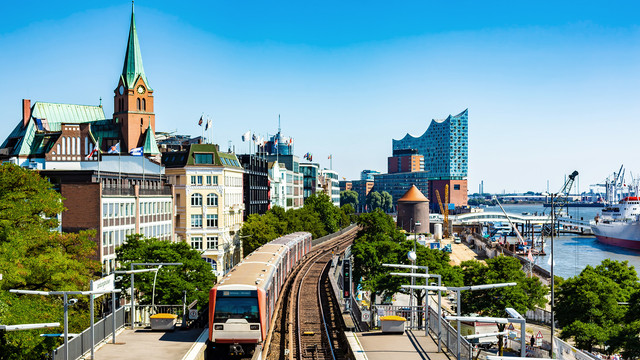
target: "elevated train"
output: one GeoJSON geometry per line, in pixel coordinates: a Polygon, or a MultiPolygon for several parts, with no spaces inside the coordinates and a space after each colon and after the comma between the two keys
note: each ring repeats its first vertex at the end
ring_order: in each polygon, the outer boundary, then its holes
{"type": "Polygon", "coordinates": [[[311,249],[312,234],[305,232],[296,232],[276,239],[260,247],[246,257],[226,274],[210,291],[209,312],[209,335],[210,349],[220,354],[243,355],[253,350],[257,344],[265,341],[276,303],[282,287],[292,269],[311,249]]]}

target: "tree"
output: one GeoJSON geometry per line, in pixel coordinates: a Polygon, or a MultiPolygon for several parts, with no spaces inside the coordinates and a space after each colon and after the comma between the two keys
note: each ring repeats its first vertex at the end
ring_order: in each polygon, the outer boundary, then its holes
{"type": "MultiPolygon", "coordinates": [[[[99,268],[99,263],[91,259],[95,252],[95,243],[89,239],[96,233],[87,230],[76,234],[60,233],[53,231],[58,225],[57,215],[63,212],[64,208],[60,194],[53,190],[51,184],[37,173],[5,162],[0,167],[0,273],[4,275],[0,285],[0,324],[12,324],[61,321],[62,315],[61,299],[57,297],[39,297],[31,295],[18,295],[9,293],[8,289],[49,290],[87,290],[90,280],[99,268]]],[[[41,358],[59,343],[59,339],[42,339],[37,331],[20,331],[0,334],[0,359],[32,359],[41,358]]],[[[79,298],[79,303],[71,309],[70,332],[79,332],[88,326],[88,305],[85,299],[79,298]]]]}
{"type": "MultiPolygon", "coordinates": [[[[486,260],[486,265],[474,260],[466,261],[461,264],[465,286],[473,285],[515,282],[517,286],[475,291],[462,291],[462,307],[466,313],[478,313],[483,316],[504,317],[506,308],[510,307],[522,314],[531,309],[546,304],[545,296],[548,292],[548,288],[542,284],[537,277],[527,277],[521,268],[521,263],[513,257],[500,256],[486,260]]],[[[499,339],[499,353],[502,357],[503,335],[499,339]]],[[[500,332],[504,331],[505,324],[497,324],[500,332]]]]}
{"type": "Polygon", "coordinates": [[[333,233],[339,230],[339,208],[333,205],[329,196],[323,192],[319,194],[314,194],[305,199],[304,207],[309,209],[318,215],[319,219],[324,225],[326,233],[333,233]]]}
{"type": "MultiPolygon", "coordinates": [[[[187,304],[198,299],[198,306],[202,308],[207,304],[209,291],[216,282],[216,278],[210,265],[202,259],[199,251],[190,248],[188,244],[184,242],[177,243],[150,238],[144,239],[141,234],[129,235],[127,241],[116,250],[116,254],[119,261],[121,270],[130,270],[130,264],[142,262],[158,263],[163,262],[172,263],[181,262],[182,266],[167,266],[158,271],[155,292],[155,304],[163,304],[172,305],[182,303],[183,291],[187,290],[187,304]]],[[[140,304],[152,304],[152,289],[155,272],[135,274],[135,285],[139,292],[140,304]]],[[[126,288],[131,285],[129,277],[123,277],[122,287],[126,288]]]]}
{"type": "Polygon", "coordinates": [[[379,208],[383,208],[383,201],[381,196],[379,192],[375,191],[370,191],[366,198],[366,203],[369,209],[369,211],[372,211],[379,208]]]}
{"type": "Polygon", "coordinates": [[[588,266],[576,277],[569,278],[558,286],[556,305],[556,318],[560,327],[562,328],[561,337],[565,339],[573,337],[578,347],[591,351],[594,345],[605,345],[610,339],[617,343],[625,342],[620,338],[625,336],[622,325],[627,307],[619,303],[628,302],[634,292],[638,290],[637,282],[638,278],[635,270],[627,261],[621,262],[606,259],[599,265],[595,267],[588,266]],[[622,331],[621,336],[617,335],[622,331]]]}
{"type": "Polygon", "coordinates": [[[386,191],[382,191],[381,196],[382,204],[381,208],[382,206],[383,211],[388,212],[392,211],[393,205],[393,199],[391,195],[391,194],[386,191]]]}
{"type": "Polygon", "coordinates": [[[358,197],[358,193],[352,190],[346,190],[340,192],[340,207],[350,204],[352,205],[354,209],[356,208],[359,202],[358,197]]]}

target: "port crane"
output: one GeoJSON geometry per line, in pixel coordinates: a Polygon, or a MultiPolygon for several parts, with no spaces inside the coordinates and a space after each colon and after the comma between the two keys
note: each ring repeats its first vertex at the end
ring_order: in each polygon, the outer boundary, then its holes
{"type": "MultiPolygon", "coordinates": [[[[556,194],[552,194],[551,200],[554,206],[552,208],[552,214],[551,214],[554,219],[559,219],[562,207],[566,205],[568,201],[569,194],[575,180],[578,175],[578,171],[573,171],[568,177],[568,178],[564,184],[561,188],[556,194]]],[[[551,229],[546,229],[547,233],[551,233],[551,229]]],[[[555,223],[550,226],[554,227],[555,223]]]]}
{"type": "Polygon", "coordinates": [[[439,207],[442,215],[443,215],[443,237],[448,238],[450,234],[449,232],[448,209],[448,196],[449,190],[448,185],[449,184],[445,185],[445,201],[447,204],[446,209],[443,205],[443,203],[441,199],[439,191],[437,189],[435,190],[438,202],[439,207]]]}

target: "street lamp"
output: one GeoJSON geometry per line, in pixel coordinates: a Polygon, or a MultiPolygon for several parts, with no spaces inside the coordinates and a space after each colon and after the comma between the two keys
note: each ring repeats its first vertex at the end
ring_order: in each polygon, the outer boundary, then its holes
{"type": "MultiPolygon", "coordinates": [[[[438,287],[442,286],[441,285],[441,275],[435,274],[430,274],[426,273],[424,274],[394,273],[390,273],[390,275],[395,276],[410,276],[413,278],[426,278],[426,282],[428,282],[428,278],[438,278],[438,287]]],[[[438,296],[438,352],[442,351],[441,350],[441,319],[442,315],[441,292],[437,290],[438,296]]],[[[424,290],[428,293],[425,294],[425,303],[426,307],[425,316],[426,323],[425,330],[425,336],[428,336],[429,312],[429,301],[428,290],[424,290]]]]}
{"type": "MultiPolygon", "coordinates": [[[[64,339],[65,359],[68,360],[68,334],[68,307],[77,303],[77,299],[68,299],[68,295],[92,295],[119,292],[119,290],[95,291],[46,291],[24,290],[10,289],[9,291],[12,293],[22,294],[41,295],[45,296],[54,295],[63,295],[64,313],[64,339]]],[[[92,350],[94,345],[92,344],[92,350]]]]}
{"type": "MultiPolygon", "coordinates": [[[[460,317],[461,315],[461,291],[468,290],[472,291],[489,289],[505,287],[511,286],[515,286],[518,284],[512,281],[511,283],[506,283],[488,284],[468,286],[458,287],[430,286],[420,286],[402,285],[401,288],[410,288],[430,290],[441,291],[448,291],[446,290],[456,291],[457,303],[457,316],[460,317]]],[[[461,325],[460,320],[457,320],[457,359],[461,360],[460,350],[461,342],[461,325]]]]}
{"type": "Polygon", "coordinates": [[[543,193],[543,195],[551,197],[551,233],[550,238],[551,246],[550,265],[551,287],[551,335],[550,356],[553,360],[554,356],[553,350],[554,346],[555,323],[554,308],[555,303],[554,300],[554,261],[554,243],[555,221],[555,206],[554,201],[556,197],[564,195],[560,193],[543,193]]]}
{"type": "Polygon", "coordinates": [[[158,271],[159,268],[146,269],[142,269],[134,270],[134,266],[177,266],[184,265],[181,263],[131,263],[130,265],[131,269],[124,271],[115,271],[116,274],[131,274],[131,287],[130,291],[131,301],[131,329],[134,330],[135,320],[135,307],[134,284],[134,274],[137,273],[149,272],[154,271],[158,271]]]}

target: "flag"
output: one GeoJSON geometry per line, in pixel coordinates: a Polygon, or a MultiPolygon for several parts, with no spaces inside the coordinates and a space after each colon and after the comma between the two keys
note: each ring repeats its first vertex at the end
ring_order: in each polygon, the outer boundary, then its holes
{"type": "Polygon", "coordinates": [[[253,142],[257,142],[258,140],[258,138],[255,133],[252,135],[252,140],[253,142]]]}
{"type": "Polygon", "coordinates": [[[120,146],[119,142],[112,146],[111,146],[109,150],[108,149],[108,154],[115,154],[120,153],[120,146]]]}
{"type": "Polygon", "coordinates": [[[210,128],[212,123],[211,119],[208,119],[206,124],[205,127],[205,131],[208,130],[209,126],[210,128]]]}
{"type": "Polygon", "coordinates": [[[97,154],[98,149],[96,146],[86,157],[86,159],[90,159],[96,152],[97,154]]]}
{"type": "Polygon", "coordinates": [[[291,137],[289,140],[289,145],[293,145],[292,144],[293,139],[291,137]]]}
{"type": "Polygon", "coordinates": [[[198,125],[201,126],[202,126],[203,120],[203,116],[201,116],[198,122],[198,125]]]}
{"type": "Polygon", "coordinates": [[[277,147],[278,142],[278,138],[275,138],[274,142],[274,146],[275,144],[277,147]]]}
{"type": "Polygon", "coordinates": [[[310,154],[308,160],[311,161],[312,161],[312,154],[310,154]]]}
{"type": "Polygon", "coordinates": [[[328,159],[332,159],[332,155],[330,155],[329,154],[328,159]]]}
{"type": "Polygon", "coordinates": [[[250,140],[251,132],[252,131],[248,131],[242,135],[242,141],[244,142],[248,140],[250,140]]]}
{"type": "Polygon", "coordinates": [[[529,249],[528,255],[527,257],[530,262],[533,262],[534,260],[532,254],[531,249],[529,249]]]}
{"type": "Polygon", "coordinates": [[[136,147],[138,148],[134,148],[129,151],[130,155],[135,156],[143,156],[143,147],[136,147]]]}

